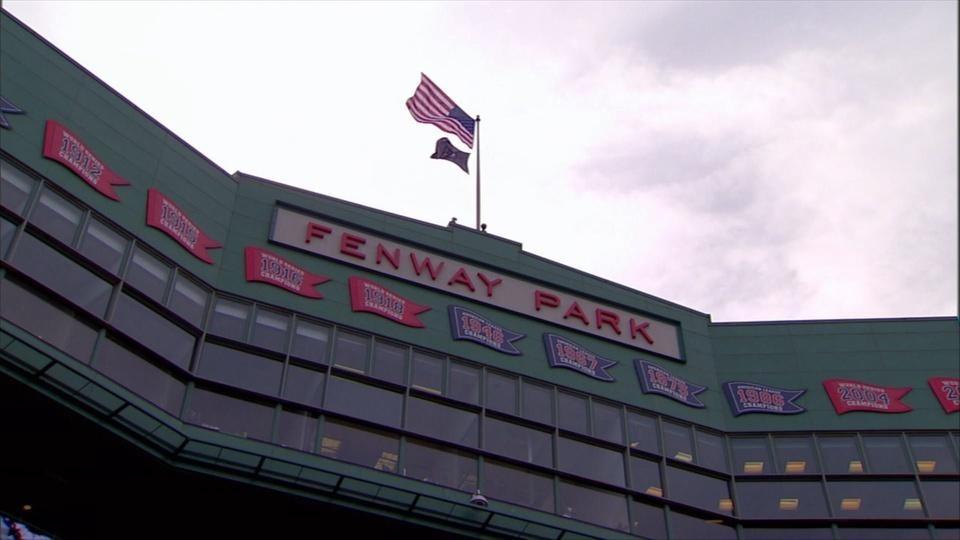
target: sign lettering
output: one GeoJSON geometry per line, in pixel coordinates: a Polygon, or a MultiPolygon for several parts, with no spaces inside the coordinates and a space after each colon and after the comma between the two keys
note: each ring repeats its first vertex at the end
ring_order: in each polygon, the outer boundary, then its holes
{"type": "Polygon", "coordinates": [[[419,305],[371,281],[355,276],[351,276],[348,281],[351,300],[352,311],[372,313],[410,327],[421,328],[425,326],[416,316],[429,310],[428,306],[419,305]]]}
{"type": "Polygon", "coordinates": [[[608,382],[614,382],[614,378],[605,371],[618,363],[601,357],[593,353],[579,345],[559,335],[547,333],[543,336],[549,363],[551,367],[562,367],[574,370],[591,377],[608,382]]]}
{"type": "Polygon", "coordinates": [[[473,312],[461,307],[452,305],[448,307],[451,330],[454,339],[471,341],[509,355],[519,355],[522,353],[512,344],[526,335],[506,329],[488,320],[473,312]]]}
{"type": "Polygon", "coordinates": [[[653,393],[662,395],[680,402],[688,406],[696,408],[705,408],[704,404],[697,398],[697,394],[702,393],[708,387],[695,384],[674,375],[657,365],[637,358],[634,363],[643,393],[653,393]]]}
{"type": "Polygon", "coordinates": [[[313,274],[275,254],[257,247],[247,246],[244,251],[245,261],[246,280],[265,283],[276,286],[305,297],[322,299],[323,295],[315,289],[315,286],[329,281],[329,277],[313,274]]]}
{"type": "Polygon", "coordinates": [[[823,385],[837,413],[842,414],[853,411],[863,411],[885,413],[899,413],[911,411],[913,409],[899,400],[912,390],[911,388],[901,388],[885,387],[849,380],[831,379],[823,381],[823,385]]]}
{"type": "Polygon", "coordinates": [[[928,382],[936,398],[947,413],[952,413],[960,411],[960,378],[936,377],[931,377],[928,382]]]}
{"type": "Polygon", "coordinates": [[[789,390],[748,382],[733,381],[724,383],[725,394],[735,416],[748,413],[791,414],[803,413],[805,409],[792,401],[805,394],[806,390],[789,390]]]}
{"type": "Polygon", "coordinates": [[[207,264],[215,263],[207,250],[222,247],[219,243],[210,238],[192,222],[178,206],[156,189],[150,187],[148,191],[147,210],[147,224],[163,232],[172,238],[193,255],[207,264]]]}
{"type": "Polygon", "coordinates": [[[129,182],[112,171],[98,158],[73,134],[60,124],[52,120],[46,120],[43,150],[43,156],[58,162],[64,165],[101,194],[115,201],[120,201],[119,197],[115,191],[114,186],[131,184],[129,182]]]}

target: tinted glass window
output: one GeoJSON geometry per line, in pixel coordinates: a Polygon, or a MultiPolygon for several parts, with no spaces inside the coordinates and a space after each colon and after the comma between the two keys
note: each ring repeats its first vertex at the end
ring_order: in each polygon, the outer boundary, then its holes
{"type": "Polygon", "coordinates": [[[211,333],[233,339],[239,341],[244,341],[246,336],[247,322],[249,317],[250,305],[221,298],[217,298],[214,307],[208,330],[211,333]]]}
{"type": "Polygon", "coordinates": [[[368,336],[364,336],[345,332],[338,332],[336,336],[333,361],[335,365],[349,370],[354,372],[361,373],[365,373],[370,340],[368,336]]]}
{"type": "Polygon", "coordinates": [[[523,416],[528,419],[547,424],[553,424],[553,392],[552,387],[545,386],[524,381],[522,386],[523,396],[523,416]]]}
{"type": "Polygon", "coordinates": [[[737,494],[740,502],[739,515],[748,518],[762,518],[787,519],[829,517],[822,487],[819,482],[737,482],[737,494]]]}
{"type": "Polygon", "coordinates": [[[478,446],[478,414],[463,410],[434,403],[430,401],[410,396],[407,403],[407,429],[425,435],[468,446],[478,446]]]}
{"type": "Polygon", "coordinates": [[[388,472],[396,472],[399,449],[399,442],[398,437],[377,431],[365,429],[337,421],[328,420],[325,422],[320,451],[322,456],[340,460],[388,472]]]}
{"type": "Polygon", "coordinates": [[[268,441],[270,440],[273,415],[273,409],[259,404],[215,393],[196,387],[190,394],[189,405],[184,417],[185,421],[210,429],[243,437],[268,441]]]}
{"type": "Polygon", "coordinates": [[[589,433],[588,428],[588,423],[587,402],[586,398],[576,395],[567,393],[560,391],[558,394],[558,424],[560,428],[576,432],[585,434],[589,433]]]}
{"type": "Polygon", "coordinates": [[[78,207],[61,196],[45,188],[42,192],[30,218],[31,221],[66,245],[72,245],[75,232],[82,216],[82,211],[78,207]]]}
{"type": "Polygon", "coordinates": [[[732,506],[727,482],[724,480],[692,472],[669,465],[666,470],[667,476],[667,487],[666,494],[668,498],[715,512],[731,514],[732,506]]]}
{"type": "Polygon", "coordinates": [[[258,308],[254,319],[253,332],[251,342],[255,345],[283,353],[286,349],[288,332],[290,324],[290,318],[289,316],[258,308]]]}
{"type": "Polygon", "coordinates": [[[659,464],[651,460],[630,456],[631,489],[662,498],[663,493],[661,481],[659,464]]]}
{"type": "Polygon", "coordinates": [[[957,467],[952,449],[946,436],[940,435],[910,435],[909,440],[912,454],[917,471],[922,474],[939,473],[957,473],[957,467]]]}
{"type": "Polygon", "coordinates": [[[697,444],[697,463],[703,466],[714,470],[726,472],[727,468],[726,454],[723,437],[717,434],[699,430],[696,432],[697,444]]]}
{"type": "Polygon", "coordinates": [[[31,235],[27,234],[20,238],[13,261],[15,265],[32,277],[79,306],[99,316],[104,314],[112,287],[106,282],[31,235]]]}
{"type": "Polygon", "coordinates": [[[780,473],[797,474],[819,472],[816,456],[813,446],[813,442],[810,437],[774,437],[774,443],[777,460],[777,468],[780,473]]]}
{"type": "Polygon", "coordinates": [[[484,442],[485,448],[492,452],[515,459],[548,467],[553,465],[551,434],[549,433],[488,417],[484,422],[485,429],[484,442]]]}
{"type": "Polygon", "coordinates": [[[297,320],[291,352],[291,355],[306,360],[321,364],[326,362],[327,346],[329,335],[329,328],[302,320],[297,320]]]}
{"type": "Polygon", "coordinates": [[[921,518],[925,515],[913,482],[894,481],[852,482],[834,481],[828,483],[832,509],[838,518],[881,518],[908,517],[921,518]]]}
{"type": "Polygon", "coordinates": [[[627,421],[629,444],[631,448],[637,449],[656,454],[660,454],[659,442],[659,438],[657,430],[657,419],[646,415],[628,411],[627,416],[627,421]]]}
{"type": "Polygon", "coordinates": [[[16,230],[16,225],[9,221],[0,217],[0,259],[5,258],[8,249],[12,241],[12,239],[16,230]]]}
{"type": "Polygon", "coordinates": [[[935,518],[941,518],[958,519],[960,516],[960,483],[956,480],[946,480],[942,481],[924,480],[921,484],[930,515],[935,518]]]}
{"type": "Polygon", "coordinates": [[[400,426],[402,409],[403,395],[399,393],[385,390],[338,377],[331,377],[329,384],[326,402],[326,408],[332,411],[378,423],[396,427],[400,426]]]}
{"type": "Polygon", "coordinates": [[[202,326],[209,295],[205,289],[194,283],[182,275],[178,275],[176,279],[172,293],[169,302],[170,309],[198,328],[202,326]]]}
{"type": "Polygon", "coordinates": [[[158,302],[162,302],[171,269],[163,262],[139,248],[136,248],[126,273],[126,281],[151,298],[158,302]]]}
{"type": "Polygon", "coordinates": [[[670,521],[671,539],[680,540],[735,540],[737,536],[734,527],[721,523],[717,523],[715,520],[687,515],[672,510],[669,517],[670,521]]]}
{"type": "Polygon", "coordinates": [[[282,363],[253,354],[211,343],[205,343],[197,372],[199,376],[234,386],[270,395],[277,395],[279,391],[282,368],[282,363]]]}
{"type": "Polygon", "coordinates": [[[940,525],[935,528],[934,535],[935,540],[960,540],[960,527],[954,527],[947,525],[940,525]]]}
{"type": "Polygon", "coordinates": [[[772,474],[773,470],[767,438],[763,437],[731,437],[730,443],[733,456],[734,474],[772,474]]]}
{"type": "Polygon", "coordinates": [[[413,352],[412,381],[412,387],[419,390],[439,395],[442,391],[443,371],[443,359],[439,357],[431,355],[416,350],[413,352]]]}
{"type": "Polygon", "coordinates": [[[517,414],[517,380],[515,377],[503,375],[489,370],[486,377],[486,408],[512,414],[517,414]]]}
{"type": "Polygon", "coordinates": [[[833,540],[833,534],[831,528],[773,528],[755,527],[751,528],[745,527],[743,531],[743,540],[833,540]]]}
{"type": "Polygon", "coordinates": [[[639,535],[646,539],[653,540],[667,540],[665,518],[663,508],[639,502],[635,500],[631,500],[631,515],[633,522],[633,531],[635,535],[639,535]]]}
{"type": "Polygon", "coordinates": [[[558,513],[566,517],[570,517],[597,524],[606,527],[625,531],[629,531],[626,502],[626,498],[618,494],[561,481],[559,487],[558,513]]]}
{"type": "Polygon", "coordinates": [[[625,477],[622,453],[561,437],[558,441],[558,468],[563,471],[603,482],[621,486],[625,486],[625,477]]]}
{"type": "Polygon", "coordinates": [[[97,336],[97,330],[76,319],[76,314],[72,311],[56,307],[27,289],[8,280],[2,280],[0,284],[0,316],[68,354],[79,361],[88,362],[97,336]]]}
{"type": "Polygon", "coordinates": [[[283,410],[279,416],[278,423],[277,443],[282,446],[308,452],[312,452],[315,446],[317,430],[317,418],[307,413],[283,410]]]}
{"type": "Polygon", "coordinates": [[[5,207],[17,214],[21,216],[31,192],[33,188],[37,183],[34,179],[5,161],[0,161],[0,202],[5,207]]]}
{"type": "Polygon", "coordinates": [[[856,473],[864,472],[862,461],[856,438],[852,436],[819,436],[818,440],[823,461],[824,472],[837,474],[856,473]]]}
{"type": "Polygon", "coordinates": [[[175,416],[179,414],[185,386],[182,382],[112,340],[107,339],[99,346],[96,358],[92,364],[94,368],[151,402],[159,406],[175,416]]]}
{"type": "Polygon", "coordinates": [[[869,471],[877,473],[902,473],[911,472],[902,444],[901,436],[863,436],[863,443],[869,465],[869,471]]]}
{"type": "Polygon", "coordinates": [[[325,376],[324,373],[304,368],[292,364],[288,366],[286,380],[283,393],[283,398],[317,407],[322,407],[322,394],[325,376]]]}
{"type": "Polygon", "coordinates": [[[407,348],[395,344],[377,341],[374,347],[373,369],[372,375],[377,378],[399,384],[404,384],[406,379],[406,356],[407,348]]]}
{"type": "Polygon", "coordinates": [[[142,344],[168,361],[186,370],[189,366],[196,338],[133,298],[126,294],[121,294],[118,298],[111,321],[115,327],[142,344]]]}
{"type": "Polygon", "coordinates": [[[468,403],[475,404],[479,404],[480,388],[480,371],[478,368],[456,362],[451,362],[450,366],[449,385],[447,395],[454,399],[468,403]]]}
{"type": "Polygon", "coordinates": [[[87,224],[86,229],[81,241],[79,250],[90,259],[113,274],[117,274],[120,268],[127,243],[126,238],[95,219],[91,219],[87,224]]]}
{"type": "Polygon", "coordinates": [[[462,452],[446,450],[434,445],[420,442],[408,441],[404,449],[404,456],[403,475],[413,478],[468,492],[474,492],[477,487],[477,460],[475,456],[462,452]]]}
{"type": "Polygon", "coordinates": [[[925,528],[911,528],[913,529],[888,527],[882,528],[852,528],[840,527],[838,530],[838,538],[841,540],[930,540],[929,531],[925,528]]]}
{"type": "Polygon", "coordinates": [[[692,462],[694,458],[694,453],[692,443],[690,426],[676,423],[668,421],[664,421],[662,425],[665,456],[685,462],[692,462]]]}
{"type": "Polygon", "coordinates": [[[484,474],[483,493],[487,497],[548,512],[554,512],[554,483],[552,477],[545,475],[531,472],[512,466],[485,459],[484,464],[484,474]]]}
{"type": "Polygon", "coordinates": [[[619,406],[612,405],[597,401],[594,401],[592,405],[593,409],[593,433],[596,437],[619,444],[624,444],[621,411],[619,406]]]}

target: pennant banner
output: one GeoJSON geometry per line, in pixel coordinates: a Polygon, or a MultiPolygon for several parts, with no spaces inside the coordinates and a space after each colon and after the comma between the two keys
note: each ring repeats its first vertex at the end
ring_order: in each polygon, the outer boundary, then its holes
{"type": "Polygon", "coordinates": [[[329,281],[330,277],[313,274],[305,270],[277,255],[257,247],[247,246],[244,251],[245,259],[246,281],[261,282],[276,286],[305,297],[322,299],[323,295],[314,288],[315,286],[329,281]]]}
{"type": "Polygon", "coordinates": [[[896,388],[873,385],[850,380],[831,379],[823,381],[823,385],[837,413],[842,414],[853,411],[863,411],[885,413],[901,413],[911,411],[911,407],[899,401],[913,388],[896,388]]]}
{"type": "Polygon", "coordinates": [[[523,334],[506,329],[462,307],[450,305],[448,309],[451,330],[454,340],[468,340],[509,355],[519,355],[522,353],[511,343],[526,336],[523,334]]]}
{"type": "Polygon", "coordinates": [[[695,384],[678,377],[655,364],[637,358],[635,366],[641,386],[643,392],[660,394],[680,402],[691,407],[704,408],[704,404],[697,398],[697,394],[702,393],[708,387],[695,384]]]}
{"type": "Polygon", "coordinates": [[[113,188],[118,185],[130,185],[128,181],[116,174],[105,165],[74,135],[58,123],[49,119],[46,123],[43,150],[43,156],[63,164],[101,194],[115,201],[121,200],[113,188]]]}
{"type": "Polygon", "coordinates": [[[156,189],[150,187],[148,191],[147,212],[147,224],[162,231],[179,243],[190,253],[207,264],[215,264],[207,250],[223,247],[219,243],[208,236],[195,225],[178,206],[156,189]]]}
{"type": "Polygon", "coordinates": [[[551,367],[563,367],[574,370],[591,377],[608,382],[614,382],[614,378],[605,371],[618,362],[603,358],[589,351],[577,344],[558,335],[546,333],[543,335],[549,363],[551,367]]]}
{"type": "Polygon", "coordinates": [[[936,377],[931,377],[928,382],[934,394],[944,409],[948,413],[952,413],[960,411],[960,378],[936,377]]]}
{"type": "Polygon", "coordinates": [[[433,159],[441,159],[450,161],[460,167],[465,173],[469,173],[468,166],[468,162],[470,154],[457,149],[446,137],[437,140],[434,154],[430,156],[433,159]]]}
{"type": "Polygon", "coordinates": [[[352,311],[373,313],[407,326],[421,328],[425,326],[416,316],[431,309],[430,307],[417,304],[392,292],[385,288],[371,281],[353,275],[348,279],[352,311]]]}
{"type": "Polygon", "coordinates": [[[803,413],[806,409],[792,402],[804,394],[806,390],[796,390],[782,389],[750,382],[730,381],[724,384],[725,394],[735,416],[748,413],[791,414],[803,413]]]}

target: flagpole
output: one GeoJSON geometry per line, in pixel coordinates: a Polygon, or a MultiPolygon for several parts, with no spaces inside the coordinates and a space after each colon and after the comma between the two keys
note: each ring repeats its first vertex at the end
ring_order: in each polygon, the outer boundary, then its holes
{"type": "Polygon", "coordinates": [[[478,114],[475,119],[476,123],[476,229],[479,231],[481,227],[481,199],[480,176],[480,118],[478,114]]]}

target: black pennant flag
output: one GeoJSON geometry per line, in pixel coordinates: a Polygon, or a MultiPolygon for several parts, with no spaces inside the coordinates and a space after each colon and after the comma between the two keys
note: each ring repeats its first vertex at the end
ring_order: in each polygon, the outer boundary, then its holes
{"type": "Polygon", "coordinates": [[[464,172],[469,174],[468,167],[468,161],[470,153],[461,151],[454,146],[446,137],[437,139],[435,151],[430,157],[433,159],[442,159],[450,161],[460,167],[464,172]]]}

